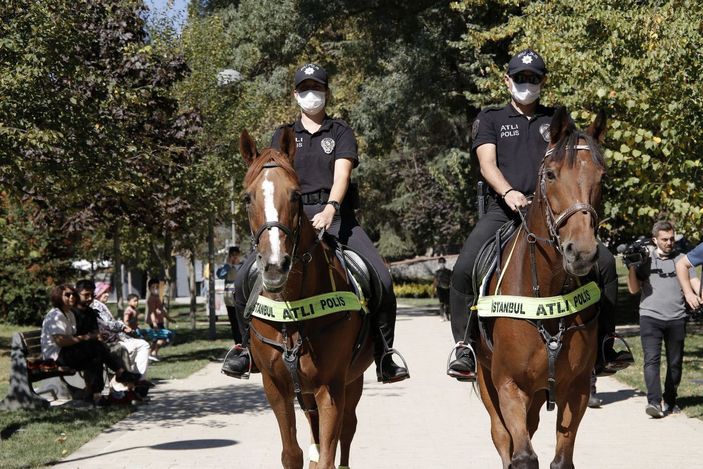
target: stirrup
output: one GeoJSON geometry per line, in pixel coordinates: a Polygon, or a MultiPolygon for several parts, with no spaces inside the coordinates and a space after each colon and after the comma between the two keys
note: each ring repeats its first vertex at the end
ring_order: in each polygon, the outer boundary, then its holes
{"type": "MultiPolygon", "coordinates": [[[[384,384],[388,384],[398,382],[410,378],[409,368],[406,361],[400,352],[393,348],[384,348],[384,351],[379,360],[379,369],[381,372],[380,379],[377,380],[384,384]],[[384,359],[388,356],[392,356],[393,355],[397,355],[400,359],[402,363],[402,367],[407,371],[407,375],[398,377],[388,380],[382,380],[382,364],[384,359]]],[[[376,377],[379,378],[379,376],[376,377]]]]}
{"type": "Polygon", "coordinates": [[[633,356],[629,345],[623,337],[615,333],[605,335],[601,343],[601,349],[600,351],[603,362],[597,366],[597,376],[609,376],[628,367],[634,363],[634,359],[622,362],[607,362],[605,355],[605,347],[606,341],[613,339],[613,346],[618,341],[623,344],[627,352],[631,357],[633,356]]]}
{"type": "Polygon", "coordinates": [[[231,353],[235,351],[239,351],[241,356],[243,355],[247,357],[249,361],[249,365],[247,371],[240,373],[227,372],[222,367],[221,373],[233,378],[249,380],[251,374],[253,361],[250,351],[248,347],[244,347],[240,344],[237,344],[229,350],[223,360],[223,366],[227,359],[231,353]]]}
{"type": "Polygon", "coordinates": [[[451,362],[459,358],[458,351],[463,349],[468,351],[473,356],[474,362],[474,366],[477,367],[477,359],[476,354],[471,344],[459,341],[450,352],[448,357],[446,367],[448,377],[449,376],[456,379],[461,382],[473,382],[476,378],[477,370],[475,369],[470,372],[461,372],[449,369],[451,362]]]}

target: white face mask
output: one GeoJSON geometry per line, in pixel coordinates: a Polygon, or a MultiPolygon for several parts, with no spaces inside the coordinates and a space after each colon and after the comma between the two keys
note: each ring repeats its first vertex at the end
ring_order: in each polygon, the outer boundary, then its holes
{"type": "Polygon", "coordinates": [[[511,86],[510,91],[514,100],[519,103],[525,105],[532,103],[539,98],[541,89],[541,84],[533,84],[527,83],[517,84],[510,80],[511,86]]]}
{"type": "Polygon", "coordinates": [[[326,99],[326,94],[324,91],[308,90],[296,94],[296,99],[298,104],[304,112],[311,115],[315,115],[324,108],[326,99]]]}

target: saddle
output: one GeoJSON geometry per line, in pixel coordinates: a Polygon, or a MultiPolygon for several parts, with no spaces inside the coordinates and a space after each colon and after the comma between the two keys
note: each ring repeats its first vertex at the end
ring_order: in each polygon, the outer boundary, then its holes
{"type": "MultiPolygon", "coordinates": [[[[503,249],[516,233],[520,224],[520,220],[510,220],[501,226],[496,232],[495,236],[488,240],[480,249],[473,266],[472,277],[473,299],[472,308],[476,305],[480,296],[488,294],[488,289],[492,276],[499,271],[501,260],[500,256],[503,249]]],[[[471,331],[479,330],[481,335],[485,340],[489,348],[492,349],[492,342],[490,338],[488,318],[481,318],[476,314],[472,314],[471,319],[476,318],[476,322],[472,327],[470,324],[471,331]]],[[[471,334],[474,338],[477,334],[471,334]]]]}

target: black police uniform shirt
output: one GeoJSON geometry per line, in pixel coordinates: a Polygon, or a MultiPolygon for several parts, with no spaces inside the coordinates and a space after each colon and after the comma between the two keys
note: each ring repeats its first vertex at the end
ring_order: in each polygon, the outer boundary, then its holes
{"type": "Polygon", "coordinates": [[[496,160],[497,166],[511,187],[527,195],[533,194],[536,188],[538,171],[546,150],[549,138],[549,128],[555,108],[542,106],[538,104],[531,119],[518,112],[512,104],[512,102],[501,108],[495,107],[483,109],[474,122],[472,129],[472,151],[484,144],[496,144],[496,160]]]}
{"type": "Polygon", "coordinates": [[[354,167],[358,166],[357,143],[353,131],[343,120],[330,118],[326,115],[319,130],[312,134],[304,128],[300,119],[292,123],[279,127],[273,135],[271,146],[276,149],[280,150],[280,140],[281,134],[285,128],[292,128],[295,136],[296,150],[294,161],[294,167],[299,178],[301,193],[306,194],[316,192],[321,190],[330,191],[332,187],[334,178],[334,164],[337,159],[344,158],[352,160],[354,167]]]}

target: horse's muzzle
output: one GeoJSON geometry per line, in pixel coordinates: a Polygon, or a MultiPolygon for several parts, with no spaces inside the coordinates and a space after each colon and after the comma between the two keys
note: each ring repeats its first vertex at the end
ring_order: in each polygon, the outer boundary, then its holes
{"type": "Polygon", "coordinates": [[[263,284],[267,291],[273,292],[277,292],[283,289],[287,280],[291,268],[292,262],[291,256],[286,254],[278,262],[264,261],[261,255],[258,256],[259,265],[259,269],[262,275],[263,284]]]}
{"type": "Polygon", "coordinates": [[[598,259],[598,248],[597,243],[587,246],[580,246],[571,241],[567,241],[562,244],[563,260],[564,267],[568,274],[579,276],[583,276],[589,273],[596,263],[598,259]]]}

